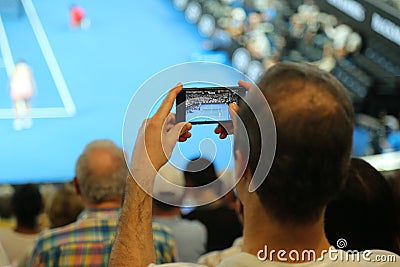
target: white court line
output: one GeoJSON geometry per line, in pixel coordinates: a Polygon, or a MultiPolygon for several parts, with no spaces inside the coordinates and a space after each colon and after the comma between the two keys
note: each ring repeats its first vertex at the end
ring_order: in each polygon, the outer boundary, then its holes
{"type": "MultiPolygon", "coordinates": [[[[33,118],[60,118],[71,117],[71,115],[66,112],[65,108],[61,107],[57,108],[32,108],[30,111],[30,117],[33,118]]],[[[5,109],[0,109],[0,118],[3,119],[13,119],[15,118],[14,111],[13,109],[9,108],[5,109]]]]}
{"type": "Polygon", "coordinates": [[[2,20],[0,15],[0,47],[3,58],[4,66],[5,66],[8,77],[10,77],[11,73],[15,66],[11,51],[6,33],[2,20]]]}
{"type": "Polygon", "coordinates": [[[47,36],[41,23],[38,15],[31,0],[22,0],[23,5],[27,16],[29,20],[45,59],[51,73],[59,94],[64,105],[67,114],[72,116],[76,113],[76,109],[73,101],[66,84],[59,66],[49,42],[47,36]]]}

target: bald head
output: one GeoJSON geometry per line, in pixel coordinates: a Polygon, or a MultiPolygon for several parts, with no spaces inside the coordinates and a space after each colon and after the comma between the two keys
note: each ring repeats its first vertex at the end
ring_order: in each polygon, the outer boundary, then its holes
{"type": "MultiPolygon", "coordinates": [[[[265,208],[279,220],[283,222],[306,222],[315,221],[321,214],[323,208],[338,191],[344,182],[350,159],[353,127],[353,117],[352,106],[347,96],[346,90],[332,75],[309,64],[293,63],[279,63],[268,71],[262,78],[258,85],[268,102],[274,116],[277,135],[277,145],[274,161],[267,178],[257,190],[257,194],[265,208]]],[[[239,110],[239,114],[243,119],[249,138],[250,143],[249,168],[253,174],[259,161],[261,139],[259,125],[262,121],[258,122],[247,105],[242,105],[239,110]]],[[[241,140],[239,136],[237,146],[240,150],[241,140]]],[[[249,98],[250,103],[253,96],[250,91],[249,98]]]]}
{"type": "Polygon", "coordinates": [[[93,203],[99,203],[122,197],[124,181],[127,175],[127,168],[124,157],[123,151],[110,140],[97,140],[88,144],[78,159],[76,166],[76,175],[82,195],[88,200],[93,203]]]}

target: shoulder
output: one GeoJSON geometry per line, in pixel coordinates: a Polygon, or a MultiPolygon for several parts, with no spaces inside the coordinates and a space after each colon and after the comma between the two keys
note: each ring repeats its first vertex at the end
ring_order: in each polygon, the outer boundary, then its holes
{"type": "Polygon", "coordinates": [[[41,233],[37,239],[36,248],[40,250],[47,250],[56,245],[59,245],[67,239],[64,238],[68,236],[77,229],[74,223],[72,224],[58,228],[46,230],[41,233]]]}
{"type": "Polygon", "coordinates": [[[240,252],[240,253],[224,259],[220,259],[223,261],[217,266],[219,267],[238,266],[236,267],[259,266],[264,266],[265,262],[261,262],[256,256],[243,252],[240,252]]]}
{"type": "Polygon", "coordinates": [[[171,229],[167,226],[161,224],[157,222],[153,222],[152,225],[152,227],[153,233],[157,233],[162,234],[171,235],[171,229]]]}
{"type": "Polygon", "coordinates": [[[224,250],[210,252],[205,254],[198,259],[198,263],[207,265],[208,266],[216,266],[222,261],[225,259],[241,253],[241,246],[233,246],[224,250]]]}
{"type": "Polygon", "coordinates": [[[166,245],[173,247],[174,247],[175,242],[173,237],[171,229],[168,227],[160,224],[156,222],[153,222],[152,226],[153,232],[153,238],[156,246],[161,245],[163,246],[166,245]]]}
{"type": "Polygon", "coordinates": [[[363,257],[363,258],[366,262],[370,263],[372,262],[374,266],[379,267],[397,267],[400,262],[400,256],[392,252],[387,251],[383,250],[369,250],[364,252],[363,257]]]}
{"type": "Polygon", "coordinates": [[[197,220],[182,219],[181,221],[180,219],[180,224],[185,227],[188,228],[193,229],[191,230],[197,231],[206,232],[206,228],[204,224],[197,220]]]}

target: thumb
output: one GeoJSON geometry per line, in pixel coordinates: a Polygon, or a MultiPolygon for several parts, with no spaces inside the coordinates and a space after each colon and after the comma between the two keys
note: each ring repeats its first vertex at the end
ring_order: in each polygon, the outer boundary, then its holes
{"type": "Polygon", "coordinates": [[[238,109],[239,111],[239,106],[235,103],[230,103],[229,105],[229,109],[228,109],[232,122],[234,123],[237,118],[238,114],[237,116],[238,109]]]}

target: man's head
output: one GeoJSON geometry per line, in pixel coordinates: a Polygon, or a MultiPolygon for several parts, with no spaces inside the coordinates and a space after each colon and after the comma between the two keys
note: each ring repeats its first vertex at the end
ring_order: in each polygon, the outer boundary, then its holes
{"type": "Polygon", "coordinates": [[[166,164],[159,170],[156,176],[154,184],[153,193],[154,198],[153,201],[155,207],[162,211],[169,211],[175,208],[179,208],[175,206],[181,205],[184,195],[185,180],[182,172],[170,164],[166,164]]]}
{"type": "Polygon", "coordinates": [[[76,192],[71,184],[64,184],[55,191],[48,209],[47,215],[51,223],[51,228],[60,227],[71,223],[75,221],[84,208],[83,204],[82,199],[76,192]]]}
{"type": "Polygon", "coordinates": [[[17,222],[19,226],[27,227],[34,230],[37,226],[37,218],[44,209],[44,203],[39,189],[36,185],[30,184],[26,184],[17,186],[13,195],[12,200],[12,206],[13,212],[17,218],[17,222]]]}
{"type": "Polygon", "coordinates": [[[205,158],[195,158],[189,161],[184,172],[184,175],[187,185],[191,187],[196,187],[203,186],[209,184],[217,179],[217,177],[214,166],[212,162],[205,158]]]}
{"type": "Polygon", "coordinates": [[[361,159],[353,158],[351,162],[348,179],[343,189],[327,207],[325,215],[325,230],[328,240],[333,244],[342,237],[348,242],[346,249],[356,249],[360,250],[375,249],[383,249],[399,253],[399,246],[396,238],[398,237],[396,219],[395,201],[389,184],[383,175],[367,162],[361,159]]]}
{"type": "MultiPolygon", "coordinates": [[[[256,192],[264,209],[279,222],[283,223],[298,224],[311,223],[320,218],[325,206],[337,193],[344,183],[350,159],[353,127],[353,111],[344,88],[332,75],[309,64],[293,63],[279,63],[269,70],[262,78],[258,86],[267,100],[274,116],[277,134],[277,144],[274,162],[266,178],[256,192]]],[[[258,123],[253,114],[249,107],[243,103],[240,107],[238,115],[243,121],[248,134],[250,145],[249,161],[247,165],[250,175],[254,174],[257,165],[264,163],[259,161],[261,150],[261,136],[258,123]]],[[[240,152],[245,150],[243,138],[238,133],[235,137],[235,149],[240,152]]],[[[255,95],[250,91],[248,98],[250,104],[255,95]]]]}
{"type": "Polygon", "coordinates": [[[123,151],[110,140],[97,140],[88,144],[77,160],[75,172],[76,172],[76,182],[78,183],[79,191],[85,201],[95,204],[110,201],[118,201],[122,196],[125,178],[127,177],[128,171],[125,161],[123,151]]]}
{"type": "MultiPolygon", "coordinates": [[[[222,189],[222,185],[220,180],[216,180],[218,179],[213,162],[205,158],[194,158],[188,163],[184,172],[184,175],[186,182],[187,187],[201,187],[200,191],[195,191],[195,198],[199,197],[204,196],[206,191],[210,193],[215,196],[220,194],[222,189]]],[[[212,199],[215,200],[215,199],[207,197],[206,200],[203,199],[202,201],[208,201],[212,199]]]]}

